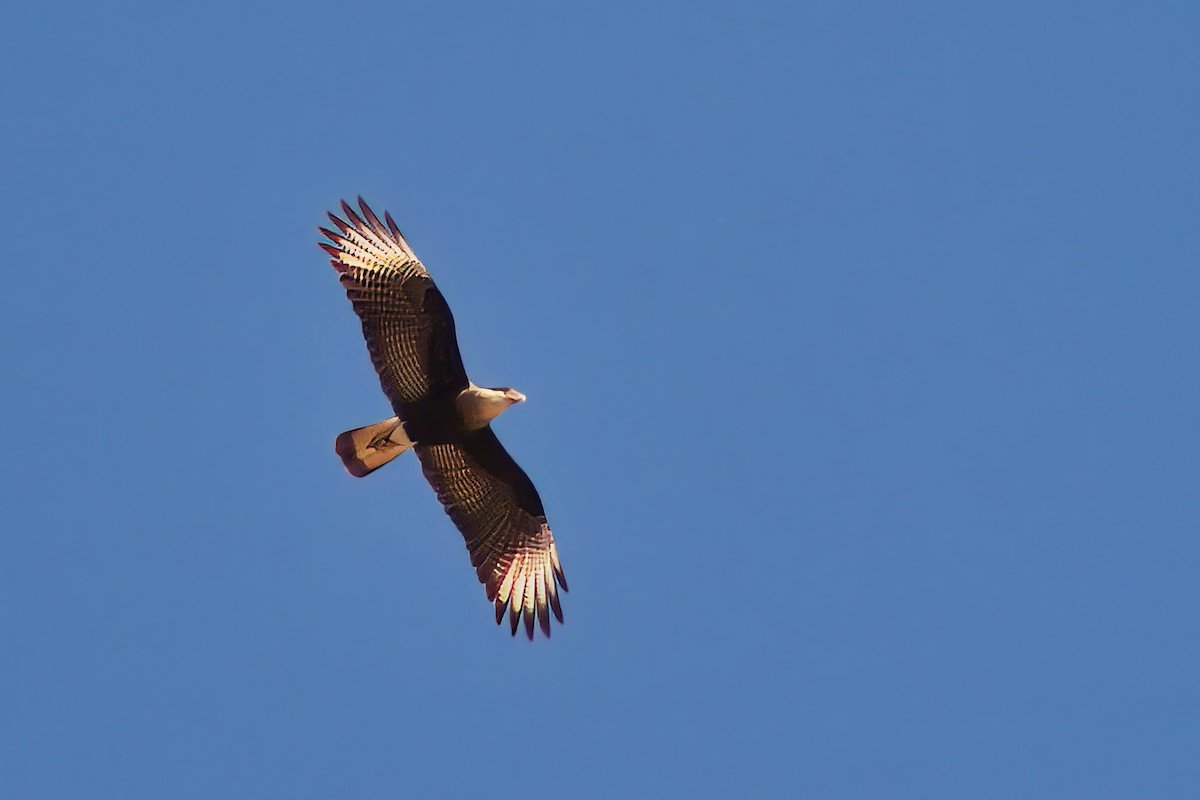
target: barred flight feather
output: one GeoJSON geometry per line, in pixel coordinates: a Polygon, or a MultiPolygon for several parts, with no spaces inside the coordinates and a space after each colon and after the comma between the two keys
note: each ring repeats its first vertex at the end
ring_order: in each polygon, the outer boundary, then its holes
{"type": "Polygon", "coordinates": [[[358,201],[363,214],[362,218],[343,200],[341,204],[346,221],[331,213],[327,214],[340,233],[320,228],[321,233],[333,243],[334,247],[320,244],[333,258],[333,266],[342,272],[346,266],[372,271],[386,270],[395,272],[397,277],[402,279],[416,275],[429,275],[393,222],[386,230],[360,196],[358,201]]]}
{"type": "Polygon", "coordinates": [[[532,484],[503,448],[489,427],[458,442],[415,447],[426,476],[446,510],[464,536],[471,561],[490,601],[495,605],[497,623],[502,621],[507,609],[514,636],[523,618],[527,635],[532,638],[535,620],[547,638],[550,634],[550,613],[560,622],[564,621],[557,589],[568,590],[553,537],[532,484]],[[533,500],[520,500],[526,488],[525,482],[533,500]],[[485,467],[481,462],[484,453],[491,463],[485,467]]]}

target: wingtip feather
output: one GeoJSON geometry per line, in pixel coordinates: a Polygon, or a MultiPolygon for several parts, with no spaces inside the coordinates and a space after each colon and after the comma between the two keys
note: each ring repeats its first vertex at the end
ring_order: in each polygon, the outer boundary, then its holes
{"type": "Polygon", "coordinates": [[[569,591],[564,571],[560,562],[555,544],[551,542],[549,548],[550,560],[555,576],[564,592],[569,591]]]}
{"type": "Polygon", "coordinates": [[[365,217],[367,222],[378,236],[385,240],[391,238],[384,226],[360,194],[357,199],[359,206],[365,217]]]}
{"type": "Polygon", "coordinates": [[[400,240],[404,240],[405,238],[388,211],[385,210],[385,220],[391,232],[400,240]]]}
{"type": "Polygon", "coordinates": [[[537,583],[536,608],[537,619],[541,630],[548,639],[551,635],[550,622],[547,601],[546,576],[545,571],[539,571],[537,583]]]}
{"type": "MultiPolygon", "coordinates": [[[[327,215],[333,224],[340,230],[342,234],[346,234],[351,230],[351,226],[345,221],[331,212],[327,212],[327,215]]],[[[330,237],[334,239],[339,237],[330,237]]]]}
{"type": "Polygon", "coordinates": [[[345,199],[340,200],[340,204],[347,221],[353,224],[357,223],[361,225],[362,221],[358,216],[353,207],[348,204],[345,199]]]}
{"type": "Polygon", "coordinates": [[[560,602],[557,593],[551,596],[550,604],[551,610],[557,620],[561,624],[565,624],[564,617],[560,602]]]}

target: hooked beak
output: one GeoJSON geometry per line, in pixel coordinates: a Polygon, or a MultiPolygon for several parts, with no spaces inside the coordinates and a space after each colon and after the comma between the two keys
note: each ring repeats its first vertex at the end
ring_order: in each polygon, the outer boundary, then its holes
{"type": "Polygon", "coordinates": [[[525,401],[526,397],[523,393],[519,392],[514,389],[509,389],[505,392],[505,396],[513,403],[517,403],[525,401]]]}

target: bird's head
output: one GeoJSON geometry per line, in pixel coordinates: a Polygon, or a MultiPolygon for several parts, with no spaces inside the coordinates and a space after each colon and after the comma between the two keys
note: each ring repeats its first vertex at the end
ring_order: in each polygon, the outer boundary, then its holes
{"type": "Polygon", "coordinates": [[[526,401],[526,396],[522,393],[510,387],[505,388],[495,389],[492,390],[503,394],[503,397],[508,403],[510,405],[526,401]]]}
{"type": "Polygon", "coordinates": [[[524,394],[510,387],[503,388],[490,388],[480,390],[483,397],[483,407],[482,416],[487,419],[493,419],[508,408],[518,403],[523,402],[526,398],[524,394]]]}
{"type": "Polygon", "coordinates": [[[461,393],[457,401],[460,415],[469,428],[481,427],[516,403],[522,402],[526,399],[525,395],[511,388],[482,388],[473,386],[461,393]]]}

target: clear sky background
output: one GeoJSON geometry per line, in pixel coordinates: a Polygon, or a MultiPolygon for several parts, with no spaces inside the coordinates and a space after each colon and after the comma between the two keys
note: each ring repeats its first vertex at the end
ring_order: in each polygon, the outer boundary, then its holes
{"type": "Polygon", "coordinates": [[[0,302],[0,435],[0,794],[8,798],[652,797],[1189,798],[1200,796],[1200,422],[1200,46],[1200,8],[1194,3],[444,3],[8,3],[0,27],[0,227],[7,256],[0,302]],[[410,455],[363,481],[348,477],[331,450],[337,432],[389,416],[354,316],[315,235],[325,210],[358,193],[395,216],[451,303],[471,377],[529,394],[495,428],[544,496],[570,582],[565,626],[531,644],[496,627],[464,547],[410,455]]]}

